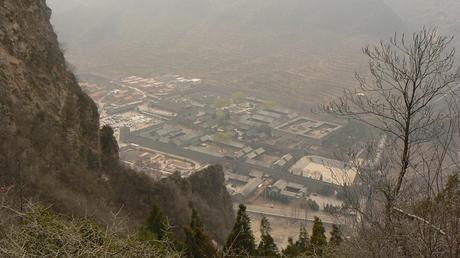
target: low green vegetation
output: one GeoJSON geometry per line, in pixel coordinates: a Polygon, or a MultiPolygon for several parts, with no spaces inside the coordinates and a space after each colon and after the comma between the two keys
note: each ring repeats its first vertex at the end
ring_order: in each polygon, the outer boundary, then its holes
{"type": "Polygon", "coordinates": [[[290,237],[288,246],[280,252],[271,234],[271,227],[267,217],[262,217],[260,227],[260,241],[257,246],[250,224],[251,222],[244,205],[240,205],[235,224],[222,249],[210,237],[197,211],[193,208],[189,224],[183,227],[185,238],[184,242],[175,238],[168,218],[155,204],[152,208],[150,215],[142,226],[133,234],[118,233],[122,224],[117,217],[111,227],[103,227],[88,218],[80,219],[72,219],[57,215],[45,207],[38,205],[29,205],[24,213],[9,210],[1,215],[10,214],[7,216],[16,222],[7,227],[0,227],[0,257],[149,257],[182,257],[193,258],[246,257],[331,257],[332,251],[342,243],[342,233],[339,227],[333,226],[329,243],[326,238],[324,226],[319,218],[315,218],[312,236],[309,237],[306,227],[301,225],[298,239],[295,243],[290,237]]]}
{"type": "Polygon", "coordinates": [[[259,256],[266,257],[275,257],[279,256],[279,252],[278,248],[275,243],[273,237],[270,235],[271,229],[268,219],[264,216],[261,220],[260,230],[261,236],[261,240],[257,249],[257,253],[259,256]]]}
{"type": "Polygon", "coordinates": [[[71,219],[58,216],[48,209],[41,206],[30,206],[27,212],[23,213],[15,213],[14,218],[17,222],[10,226],[3,226],[0,223],[0,257],[9,257],[13,258],[20,257],[182,257],[182,254],[175,249],[168,241],[150,240],[146,241],[140,239],[134,235],[121,235],[116,233],[117,228],[105,228],[88,219],[71,219]]]}
{"type": "Polygon", "coordinates": [[[138,235],[139,239],[144,240],[153,240],[155,239],[160,240],[164,240],[170,238],[169,224],[169,220],[163,213],[157,205],[154,205],[146,222],[139,230],[138,235]]]}
{"type": "Polygon", "coordinates": [[[246,212],[246,207],[241,204],[239,208],[235,224],[230,234],[227,239],[226,243],[224,247],[224,254],[231,256],[250,256],[256,254],[256,248],[255,239],[252,230],[250,226],[250,219],[246,212]]]}
{"type": "Polygon", "coordinates": [[[262,216],[260,227],[261,239],[257,248],[256,247],[255,239],[250,226],[250,220],[246,212],[246,207],[240,204],[236,221],[233,229],[227,240],[223,250],[223,257],[334,257],[335,249],[343,242],[342,233],[339,227],[334,224],[331,232],[331,236],[328,242],[322,221],[317,217],[315,217],[311,237],[309,237],[306,227],[302,224],[298,238],[295,243],[291,237],[288,241],[288,246],[280,252],[271,234],[271,228],[268,219],[262,216]]]}
{"type": "Polygon", "coordinates": [[[308,199],[306,203],[308,208],[314,211],[319,211],[319,207],[320,208],[318,203],[315,201],[311,199],[308,199]]]}
{"type": "Polygon", "coordinates": [[[211,258],[218,257],[218,253],[216,248],[208,235],[200,218],[196,210],[193,209],[192,214],[190,226],[184,228],[186,236],[185,247],[185,252],[187,257],[194,258],[203,257],[207,257],[211,258]]]}
{"type": "Polygon", "coordinates": [[[233,103],[236,104],[242,103],[243,102],[245,98],[245,94],[242,92],[237,92],[233,93],[231,98],[233,103]]]}

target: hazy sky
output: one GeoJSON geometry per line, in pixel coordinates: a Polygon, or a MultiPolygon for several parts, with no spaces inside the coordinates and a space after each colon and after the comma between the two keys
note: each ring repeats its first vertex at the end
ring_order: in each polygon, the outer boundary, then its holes
{"type": "Polygon", "coordinates": [[[66,46],[68,59],[76,66],[78,71],[96,72],[110,76],[120,76],[125,74],[178,73],[207,79],[217,84],[239,86],[249,89],[262,87],[268,91],[273,91],[312,101],[322,101],[326,96],[321,89],[328,88],[330,92],[341,92],[340,87],[354,86],[353,72],[365,69],[366,62],[361,53],[362,46],[387,38],[395,32],[411,32],[424,26],[437,26],[443,34],[460,36],[460,1],[454,0],[233,0],[47,0],[53,11],[52,21],[58,33],[60,41],[66,46]],[[299,88],[306,88],[305,95],[299,95],[299,88]]]}

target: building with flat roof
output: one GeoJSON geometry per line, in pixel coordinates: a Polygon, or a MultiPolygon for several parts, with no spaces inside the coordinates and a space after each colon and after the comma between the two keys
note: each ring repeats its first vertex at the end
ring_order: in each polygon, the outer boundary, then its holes
{"type": "Polygon", "coordinates": [[[246,154],[247,154],[253,151],[253,149],[252,148],[248,146],[248,147],[243,148],[242,151],[246,154]]]}
{"type": "Polygon", "coordinates": [[[225,174],[225,178],[226,182],[227,182],[235,184],[245,184],[249,181],[250,177],[243,175],[233,173],[229,172],[226,172],[225,174]]]}
{"type": "Polygon", "coordinates": [[[265,153],[265,149],[261,147],[262,148],[257,148],[259,149],[255,150],[255,152],[257,155],[261,155],[265,153]]]}
{"type": "Polygon", "coordinates": [[[352,166],[345,162],[340,161],[326,158],[318,156],[305,156],[296,163],[290,168],[290,173],[301,176],[306,177],[341,186],[353,184],[358,171],[352,166]]]}
{"type": "Polygon", "coordinates": [[[256,152],[254,151],[252,152],[248,154],[247,154],[246,158],[247,156],[247,159],[254,159],[258,156],[256,152]]]}

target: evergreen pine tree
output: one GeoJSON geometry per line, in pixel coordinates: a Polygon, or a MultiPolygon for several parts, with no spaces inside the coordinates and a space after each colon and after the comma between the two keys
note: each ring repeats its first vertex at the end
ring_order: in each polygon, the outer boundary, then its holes
{"type": "Polygon", "coordinates": [[[203,223],[201,221],[195,209],[192,209],[192,216],[190,225],[184,229],[186,237],[186,249],[187,257],[194,258],[212,258],[217,257],[217,252],[213,244],[204,229],[203,223]]]}
{"type": "Polygon", "coordinates": [[[343,241],[342,237],[342,233],[338,226],[337,225],[333,225],[332,227],[331,236],[329,242],[330,245],[335,246],[339,246],[343,241]]]}
{"type": "Polygon", "coordinates": [[[169,222],[167,218],[163,213],[159,207],[155,205],[153,205],[152,209],[146,222],[139,232],[139,238],[142,240],[165,240],[168,236],[168,228],[169,222]]]}
{"type": "Polygon", "coordinates": [[[307,229],[306,228],[304,224],[303,223],[300,227],[298,240],[294,243],[291,237],[288,240],[288,245],[283,251],[283,255],[287,256],[288,257],[298,257],[302,255],[307,255],[307,256],[312,254],[310,240],[307,229]]]}
{"type": "Polygon", "coordinates": [[[264,216],[261,221],[260,229],[261,235],[261,240],[258,247],[257,252],[259,256],[266,257],[276,257],[279,255],[278,250],[278,248],[275,243],[274,240],[270,234],[271,230],[271,228],[268,219],[264,216]]]}
{"type": "Polygon", "coordinates": [[[302,224],[300,228],[299,237],[299,238],[296,243],[296,245],[300,253],[305,253],[310,250],[311,247],[310,240],[307,230],[304,224],[302,224]]]}
{"type": "Polygon", "coordinates": [[[193,229],[203,229],[204,227],[200,217],[195,209],[192,209],[192,214],[190,227],[193,229]]]}
{"type": "Polygon", "coordinates": [[[246,213],[246,205],[240,204],[235,224],[230,234],[227,239],[226,243],[224,247],[224,251],[229,257],[236,256],[249,256],[255,254],[255,241],[250,225],[250,219],[246,213]]]}
{"type": "Polygon", "coordinates": [[[283,248],[282,254],[286,257],[298,257],[300,254],[301,253],[296,244],[295,242],[294,244],[292,237],[289,237],[288,240],[288,245],[284,250],[283,248]]]}
{"type": "Polygon", "coordinates": [[[325,229],[322,222],[319,218],[315,216],[311,239],[310,240],[312,246],[312,250],[314,255],[322,255],[323,251],[327,244],[327,240],[325,234],[325,229]]]}

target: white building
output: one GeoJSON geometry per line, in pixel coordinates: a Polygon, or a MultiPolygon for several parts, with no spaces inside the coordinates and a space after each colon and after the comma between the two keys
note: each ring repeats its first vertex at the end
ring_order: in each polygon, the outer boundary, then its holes
{"type": "Polygon", "coordinates": [[[290,168],[290,172],[293,174],[314,179],[341,186],[346,185],[351,185],[354,181],[357,174],[357,169],[349,165],[345,162],[330,159],[318,156],[305,156],[296,163],[290,168]]]}

